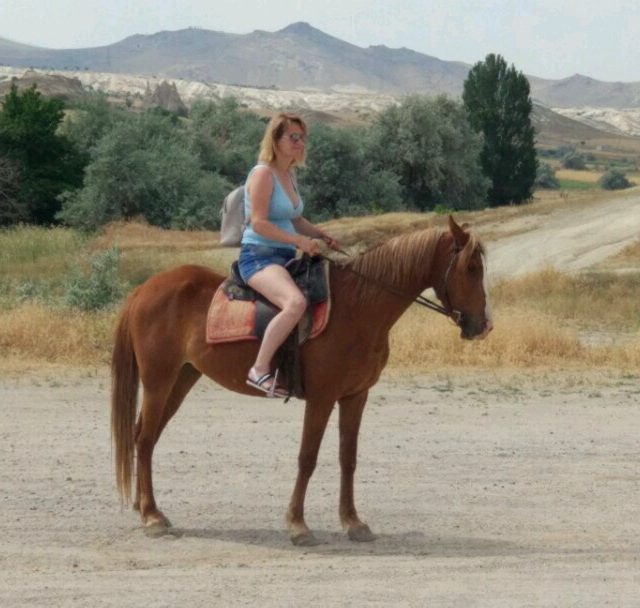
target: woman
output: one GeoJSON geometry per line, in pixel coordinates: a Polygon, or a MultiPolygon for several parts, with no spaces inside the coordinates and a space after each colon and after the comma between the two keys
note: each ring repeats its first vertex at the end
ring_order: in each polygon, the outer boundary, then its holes
{"type": "Polygon", "coordinates": [[[338,248],[337,241],[302,217],[303,203],[297,188],[294,172],[295,167],[305,165],[307,128],[304,121],[297,115],[280,113],[271,119],[263,136],[258,159],[259,163],[249,173],[245,189],[245,215],[250,220],[243,233],[238,268],[244,281],[281,310],[267,326],[256,360],[248,373],[247,384],[264,392],[270,397],[286,397],[287,393],[277,382],[277,373],[272,373],[272,357],[300,320],[306,308],[305,298],[284,267],[286,263],[295,257],[296,248],[310,255],[319,254],[319,245],[313,238],[322,239],[332,248],[338,248]]]}

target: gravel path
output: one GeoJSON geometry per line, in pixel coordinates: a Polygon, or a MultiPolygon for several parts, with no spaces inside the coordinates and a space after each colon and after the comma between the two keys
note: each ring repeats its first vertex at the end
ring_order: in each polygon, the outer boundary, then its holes
{"type": "Polygon", "coordinates": [[[285,606],[520,607],[638,607],[640,590],[638,400],[638,376],[579,377],[503,378],[458,374],[383,381],[372,393],[363,424],[355,495],[362,515],[379,535],[378,541],[362,545],[349,542],[339,528],[337,513],[338,478],[336,418],[331,421],[308,496],[307,520],[324,544],[310,549],[293,548],[284,531],[283,516],[294,481],[302,408],[298,401],[287,405],[233,395],[204,380],[197,385],[159,443],[154,462],[158,502],[176,526],[174,535],[154,539],[143,535],[136,513],[120,510],[113,479],[108,428],[108,380],[104,372],[45,373],[0,376],[0,606],[113,607],[285,606]]]}

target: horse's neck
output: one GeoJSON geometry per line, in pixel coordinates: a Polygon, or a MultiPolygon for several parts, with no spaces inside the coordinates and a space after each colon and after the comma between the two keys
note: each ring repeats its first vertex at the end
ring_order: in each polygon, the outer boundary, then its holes
{"type": "Polygon", "coordinates": [[[345,287],[354,305],[364,309],[376,311],[375,323],[391,327],[413,302],[422,291],[432,286],[434,261],[436,257],[436,251],[441,240],[442,231],[431,230],[395,238],[366,253],[347,270],[344,275],[345,287]]]}

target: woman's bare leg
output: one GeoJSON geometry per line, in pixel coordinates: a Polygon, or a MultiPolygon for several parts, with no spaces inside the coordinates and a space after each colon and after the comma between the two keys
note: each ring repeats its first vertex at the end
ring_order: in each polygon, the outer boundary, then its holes
{"type": "Polygon", "coordinates": [[[271,362],[275,353],[289,335],[301,318],[306,308],[306,299],[292,279],[287,270],[281,266],[274,264],[266,267],[249,279],[248,284],[281,310],[270,322],[267,327],[255,362],[253,367],[256,373],[261,375],[271,370],[271,362]]]}

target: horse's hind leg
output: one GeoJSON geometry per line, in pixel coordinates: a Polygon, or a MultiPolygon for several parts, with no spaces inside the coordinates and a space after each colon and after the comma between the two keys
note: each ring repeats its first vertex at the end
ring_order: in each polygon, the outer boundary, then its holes
{"type": "Polygon", "coordinates": [[[318,542],[306,524],[304,518],[304,503],[307,487],[311,476],[316,466],[318,453],[325,429],[333,407],[333,401],[321,402],[308,400],[306,404],[301,443],[298,460],[298,474],[288,510],[287,516],[290,532],[290,538],[295,545],[304,546],[317,546],[318,542]]]}
{"type": "Polygon", "coordinates": [[[138,455],[138,470],[135,505],[140,511],[143,524],[148,528],[153,528],[160,532],[170,526],[170,522],[157,507],[153,493],[152,472],[152,457],[154,448],[160,436],[166,425],[179,408],[189,391],[200,377],[201,373],[187,363],[181,369],[175,381],[168,391],[165,387],[156,387],[152,390],[145,388],[139,420],[136,425],[136,443],[138,455]]]}
{"type": "Polygon", "coordinates": [[[339,400],[339,424],[340,442],[339,453],[341,472],[340,503],[339,512],[341,521],[348,533],[349,539],[357,541],[371,541],[376,538],[367,525],[360,520],[355,507],[354,498],[354,477],[357,461],[357,449],[359,429],[368,394],[366,390],[362,392],[339,400]]]}

